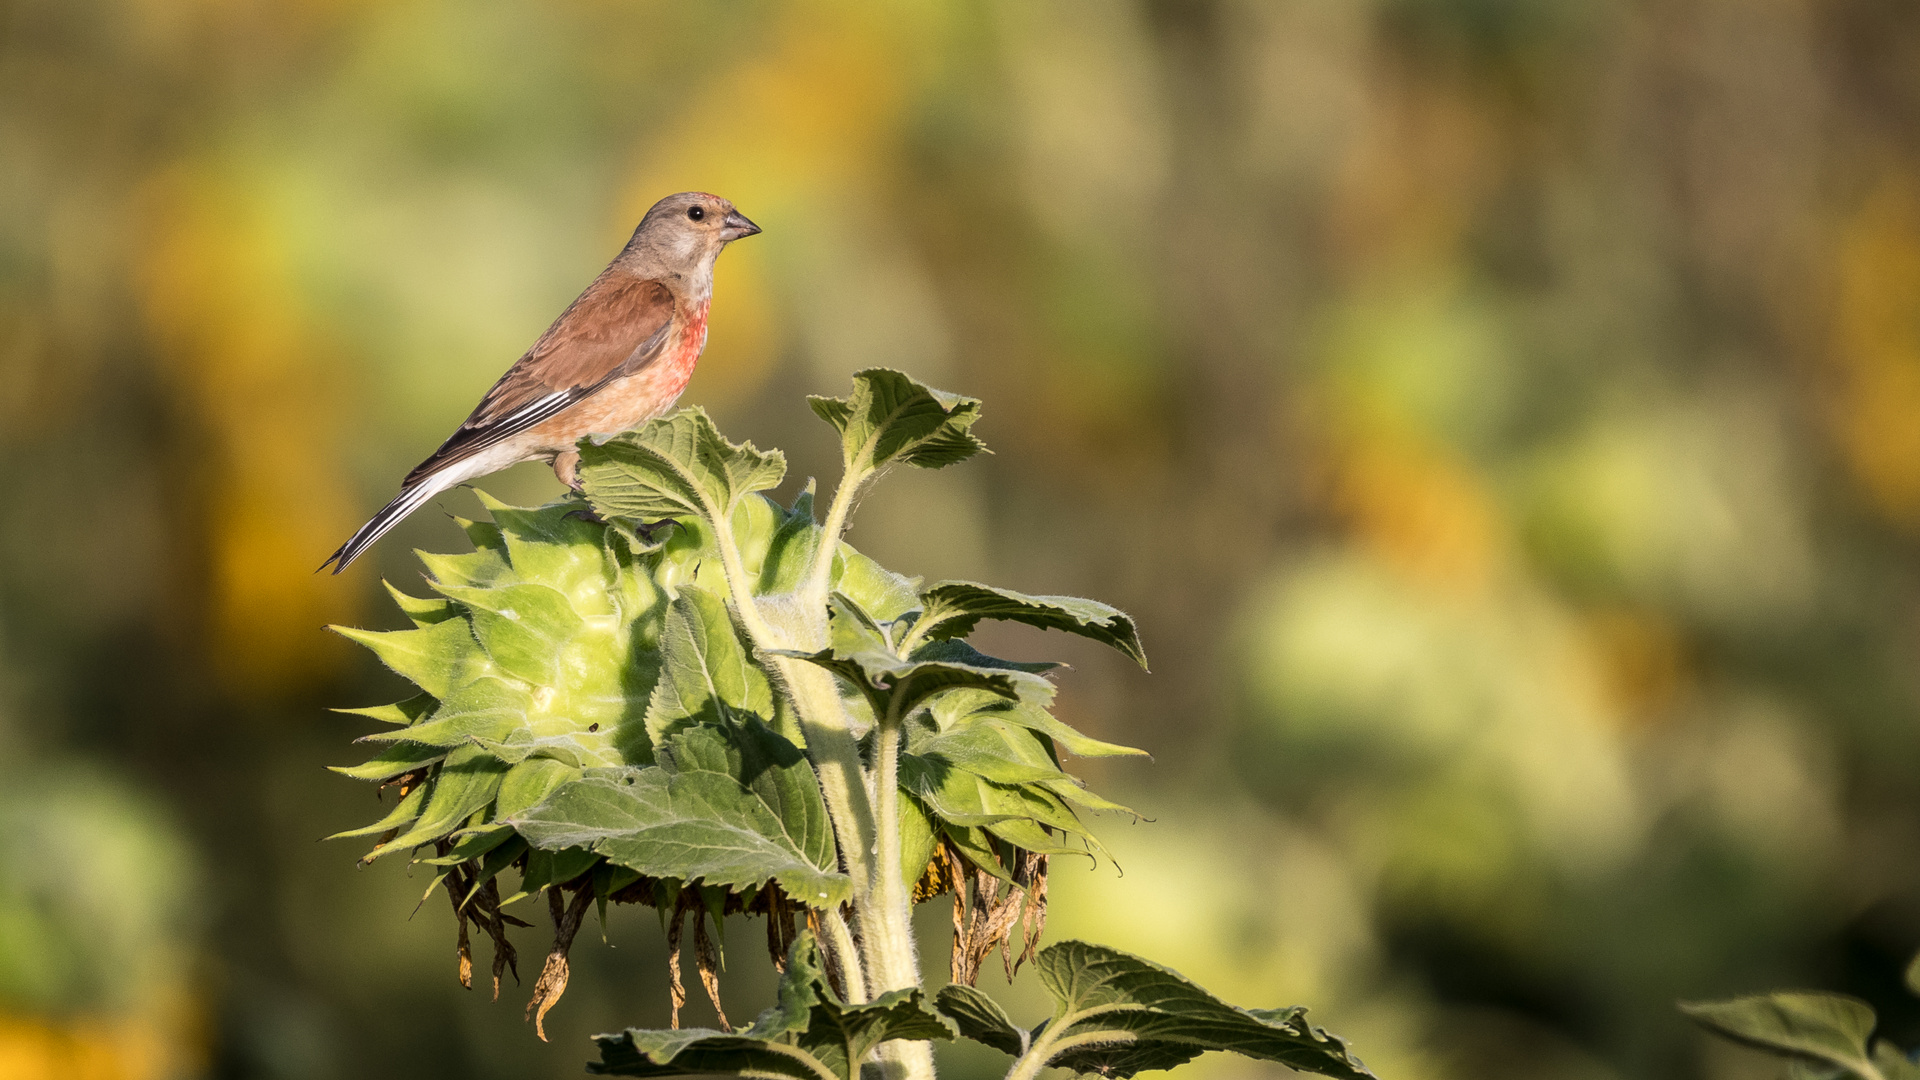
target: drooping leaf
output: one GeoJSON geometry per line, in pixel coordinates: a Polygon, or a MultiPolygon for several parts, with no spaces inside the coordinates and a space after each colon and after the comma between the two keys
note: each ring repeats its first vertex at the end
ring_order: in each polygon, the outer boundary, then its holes
{"type": "Polygon", "coordinates": [[[1067,843],[1065,836],[1076,836],[1097,848],[1097,841],[1059,797],[1039,785],[998,785],[970,772],[954,767],[944,761],[903,752],[899,767],[901,787],[922,801],[943,822],[962,827],[980,827],[1030,851],[1067,854],[1083,852],[1067,843]],[[1061,835],[1049,835],[1038,827],[1043,826],[1061,835]]]}
{"type": "Polygon", "coordinates": [[[1867,1044],[1876,1022],[1872,1008],[1852,997],[1826,993],[1784,992],[1712,1002],[1681,1002],[1681,1012],[1714,1032],[1758,1049],[1836,1069],[1869,1080],[1878,1076],[1867,1044]]]}
{"type": "Polygon", "coordinates": [[[588,771],[579,781],[562,786],[540,804],[507,820],[538,849],[585,848],[647,876],[701,881],[715,886],[750,887],[776,881],[794,898],[815,907],[840,902],[849,895],[849,880],[839,872],[831,832],[811,768],[795,747],[760,726],[733,746],[720,728],[705,725],[682,732],[672,743],[674,771],[662,766],[588,771]]]}
{"type": "Polygon", "coordinates": [[[941,730],[950,730],[981,716],[1022,727],[1051,738],[1062,749],[1079,757],[1147,756],[1144,751],[1091,738],[1055,718],[1042,707],[1029,702],[1013,701],[999,695],[980,691],[960,690],[943,696],[930,705],[929,712],[941,730]]]}
{"type": "Polygon", "coordinates": [[[937,1010],[953,1021],[961,1036],[977,1041],[1015,1057],[1025,1054],[1031,1042],[1030,1033],[1014,1024],[1001,1007],[984,993],[963,983],[951,983],[940,990],[936,996],[935,1003],[937,1010]]]}
{"type": "Polygon", "coordinates": [[[905,718],[935,695],[949,690],[980,689],[1008,698],[1048,699],[1053,692],[1052,684],[1032,672],[1009,666],[919,657],[903,659],[895,653],[884,629],[847,596],[836,592],[832,600],[832,614],[829,625],[830,647],[817,653],[781,652],[823,666],[844,678],[867,698],[877,717],[891,714],[905,718]]]}
{"type": "Polygon", "coordinates": [[[1024,727],[1007,723],[991,714],[976,714],[971,721],[944,732],[932,729],[932,725],[912,724],[908,728],[907,752],[964,770],[1000,784],[1044,783],[1069,778],[1058,766],[1033,732],[1024,727]]]}
{"type": "Polygon", "coordinates": [[[732,444],[722,437],[702,409],[686,409],[599,444],[581,440],[579,477],[587,500],[603,516],[642,522],[683,517],[719,518],[730,513],[738,500],[749,493],[776,487],[785,474],[785,458],[779,451],[761,452],[750,443],[732,444]]]}
{"type": "Polygon", "coordinates": [[[850,1005],[832,990],[822,969],[812,932],[803,930],[793,943],[775,1002],[745,1029],[730,1033],[704,1028],[669,1030],[630,1029],[622,1033],[595,1036],[603,1058],[588,1068],[600,1074],[648,1077],[722,1073],[791,1080],[858,1080],[860,1063],[879,1043],[893,1039],[953,1039],[953,1024],[927,1006],[921,989],[891,991],[866,1004],[850,1005]]]}
{"type": "MultiPolygon", "coordinates": [[[[1253,1011],[1226,1004],[1171,969],[1119,951],[1074,940],[1043,948],[1035,962],[1042,982],[1055,1001],[1054,1015],[1032,1041],[1032,1052],[1045,1052],[1047,1065],[1119,1078],[1180,1065],[1208,1051],[1226,1051],[1286,1065],[1294,1070],[1349,1080],[1371,1080],[1372,1075],[1339,1038],[1307,1022],[1301,1007],[1253,1011]]],[[[1008,1052],[1018,1030],[982,993],[943,992],[937,1003],[967,1036],[1008,1052]]]]}
{"type": "Polygon", "coordinates": [[[844,460],[856,474],[898,462],[932,469],[962,461],[986,448],[969,430],[980,417],[980,402],[976,399],[936,390],[898,371],[876,367],[855,373],[852,393],[846,398],[809,397],[814,412],[841,432],[844,460]]]}
{"type": "Polygon", "coordinates": [[[943,836],[954,845],[970,864],[1009,884],[1014,884],[1012,875],[1004,864],[998,851],[995,837],[983,828],[956,825],[950,822],[940,821],[938,825],[943,836]]]}
{"type": "Polygon", "coordinates": [[[1134,659],[1143,669],[1148,665],[1133,619],[1117,609],[1096,601],[1073,597],[1031,595],[966,581],[938,581],[920,595],[924,608],[919,622],[923,635],[934,639],[966,636],[983,620],[1013,621],[1040,628],[1069,632],[1107,644],[1134,659]]]}

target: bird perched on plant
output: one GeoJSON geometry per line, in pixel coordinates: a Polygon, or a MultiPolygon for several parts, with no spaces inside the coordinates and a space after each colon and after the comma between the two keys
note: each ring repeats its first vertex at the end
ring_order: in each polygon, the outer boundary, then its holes
{"type": "Polygon", "coordinates": [[[762,231],[724,198],[690,191],[663,198],[647,212],[624,249],[492,388],[449,439],[403,479],[400,494],[361,528],[320,566],[340,572],[368,547],[434,495],[479,476],[528,460],[547,459],[562,482],[577,489],[578,439],[632,429],[666,412],[683,392],[705,343],[714,261],[727,243],[762,231]]]}

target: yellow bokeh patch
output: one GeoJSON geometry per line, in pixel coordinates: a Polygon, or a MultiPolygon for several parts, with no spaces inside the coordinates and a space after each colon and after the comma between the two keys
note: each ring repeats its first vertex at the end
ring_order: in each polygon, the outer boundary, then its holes
{"type": "Polygon", "coordinates": [[[337,468],[343,426],[351,416],[337,381],[344,366],[302,312],[280,235],[224,171],[181,166],[151,179],[141,194],[141,220],[146,223],[136,279],[142,314],[167,387],[181,415],[191,418],[201,484],[204,566],[182,569],[206,574],[211,652],[230,687],[245,692],[300,682],[327,671],[344,656],[337,645],[316,646],[315,627],[354,617],[353,593],[312,570],[330,547],[356,523],[337,468]]]}

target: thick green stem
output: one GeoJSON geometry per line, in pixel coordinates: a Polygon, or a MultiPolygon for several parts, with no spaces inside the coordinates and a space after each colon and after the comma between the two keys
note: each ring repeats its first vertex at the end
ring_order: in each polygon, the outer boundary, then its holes
{"type": "MultiPolygon", "coordinates": [[[[858,753],[833,676],[815,665],[785,657],[772,659],[771,672],[787,690],[794,704],[857,897],[866,879],[871,877],[874,822],[858,753]]],[[[786,648],[817,649],[825,645],[825,603],[804,603],[795,625],[771,626],[757,602],[729,521],[716,517],[716,535],[724,572],[741,621],[757,651],[786,648]]]]}
{"type": "MultiPolygon", "coordinates": [[[[791,617],[777,627],[771,624],[756,599],[728,517],[710,507],[724,574],[742,625],[773,676],[793,702],[838,843],[852,881],[856,911],[874,874],[873,857],[875,826],[858,750],[832,675],[816,665],[786,657],[767,657],[769,650],[788,648],[818,649],[826,640],[824,601],[785,612],[791,617]]],[[[858,953],[850,948],[845,953],[848,968],[860,968],[858,953]]],[[[861,972],[846,974],[849,992],[856,981],[865,982],[861,972]]]]}
{"type": "MultiPolygon", "coordinates": [[[[876,775],[874,789],[878,834],[874,879],[861,924],[869,937],[867,960],[870,984],[881,990],[909,988],[920,985],[917,950],[911,931],[911,904],[903,874],[900,837],[898,768],[903,722],[896,705],[882,718],[875,737],[874,762],[876,775]]],[[[929,1078],[933,1075],[931,1044],[923,1041],[893,1041],[881,1045],[877,1055],[889,1075],[929,1078]]]]}
{"type": "Polygon", "coordinates": [[[776,657],[773,667],[793,701],[846,867],[852,881],[856,907],[860,904],[874,873],[876,825],[856,742],[848,724],[833,675],[807,661],[776,657]]]}
{"type": "MultiPolygon", "coordinates": [[[[871,798],[853,729],[832,674],[815,665],[789,657],[767,657],[771,649],[819,650],[827,646],[827,597],[833,559],[859,486],[872,474],[850,465],[830,505],[811,572],[778,626],[772,625],[757,602],[728,520],[714,516],[723,567],[743,627],[794,705],[852,884],[853,906],[862,939],[856,956],[849,936],[833,945],[848,958],[841,965],[847,991],[853,995],[857,974],[864,974],[861,1000],[892,990],[918,987],[920,982],[909,900],[901,879],[897,777],[901,716],[883,717],[876,739],[877,770],[871,798]]],[[[934,1080],[933,1058],[930,1043],[894,1041],[883,1044],[875,1053],[888,1080],[934,1080]]]]}

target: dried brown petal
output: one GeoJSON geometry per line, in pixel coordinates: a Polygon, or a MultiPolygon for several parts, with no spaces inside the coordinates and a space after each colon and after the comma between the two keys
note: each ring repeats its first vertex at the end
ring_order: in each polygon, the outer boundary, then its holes
{"type": "Polygon", "coordinates": [[[1001,949],[1006,976],[1010,982],[1019,966],[1033,957],[1045,922],[1047,857],[1026,851],[1015,850],[1011,875],[1015,883],[1011,885],[968,862],[955,846],[943,841],[941,853],[959,884],[954,890],[953,916],[954,937],[950,960],[952,980],[974,986],[982,963],[997,948],[1001,949]],[[1009,946],[1016,927],[1022,931],[1022,948],[1016,952],[1009,946]]]}
{"type": "Polygon", "coordinates": [[[576,893],[570,905],[563,905],[562,890],[556,886],[548,890],[550,916],[554,926],[554,940],[527,1007],[527,1015],[535,1023],[537,1036],[545,1042],[544,1017],[563,995],[570,977],[568,957],[570,948],[593,896],[592,888],[583,887],[576,893]]]}
{"type": "MultiPolygon", "coordinates": [[[[493,1000],[499,1000],[503,971],[511,969],[517,984],[521,981],[517,971],[517,952],[506,934],[505,925],[508,920],[500,910],[497,880],[489,880],[474,896],[469,905],[477,915],[476,921],[492,938],[495,950],[492,968],[493,1000]]],[[[519,920],[512,920],[523,925],[527,925],[519,920]]]]}
{"type": "Polygon", "coordinates": [[[911,904],[918,905],[957,888],[960,879],[944,848],[936,849],[933,857],[911,890],[911,904]]]}
{"type": "Polygon", "coordinates": [[[696,964],[702,984],[715,1009],[721,1031],[730,1033],[733,1029],[724,1012],[719,993],[719,958],[707,932],[707,912],[704,904],[699,904],[695,910],[695,952],[696,964]]]}
{"type": "Polygon", "coordinates": [[[461,910],[459,875],[456,870],[448,873],[447,891],[456,919],[457,932],[458,978],[462,987],[471,991],[473,966],[472,954],[467,915],[461,910]]]}
{"type": "Polygon", "coordinates": [[[680,950],[684,919],[688,906],[688,892],[684,891],[679,896],[670,918],[667,934],[670,1002],[670,1028],[677,1030],[680,1026],[680,1011],[686,1001],[686,993],[681,977],[680,950]]]}

